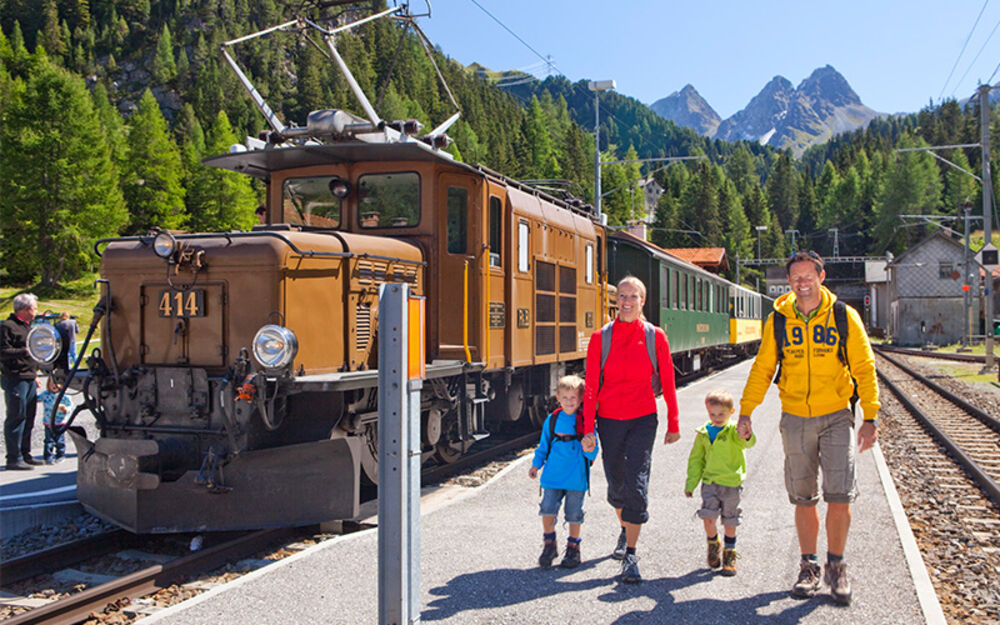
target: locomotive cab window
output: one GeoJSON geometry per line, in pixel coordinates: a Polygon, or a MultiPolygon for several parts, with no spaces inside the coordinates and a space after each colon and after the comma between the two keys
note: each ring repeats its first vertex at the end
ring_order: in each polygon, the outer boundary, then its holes
{"type": "Polygon", "coordinates": [[[529,237],[530,233],[528,223],[521,220],[518,224],[518,271],[526,273],[529,269],[529,237]]]}
{"type": "Polygon", "coordinates": [[[594,245],[587,243],[585,249],[585,280],[587,284],[592,284],[594,280],[594,245]]]}
{"type": "Polygon", "coordinates": [[[341,218],[342,200],[333,194],[332,188],[335,183],[343,181],[339,176],[315,176],[313,177],[290,178],[285,180],[282,186],[282,221],[294,225],[333,228],[339,227],[341,218]]]}
{"type": "Polygon", "coordinates": [[[468,190],[460,187],[449,187],[447,191],[447,249],[450,254],[465,254],[467,250],[468,197],[468,190]]]}
{"type": "Polygon", "coordinates": [[[386,174],[368,174],[360,176],[358,180],[358,213],[359,225],[363,228],[395,228],[416,226],[420,220],[420,176],[414,172],[403,172],[386,174]]]}
{"type": "Polygon", "coordinates": [[[502,213],[502,206],[500,198],[494,196],[490,196],[489,203],[489,242],[490,250],[489,265],[492,267],[502,267],[502,256],[503,250],[502,243],[502,232],[503,228],[502,213]]]}

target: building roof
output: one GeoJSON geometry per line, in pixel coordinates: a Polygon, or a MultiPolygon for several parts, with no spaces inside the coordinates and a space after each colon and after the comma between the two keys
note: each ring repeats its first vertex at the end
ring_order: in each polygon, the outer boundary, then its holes
{"type": "Polygon", "coordinates": [[[690,263],[701,267],[709,271],[718,272],[729,269],[729,263],[725,248],[721,247],[715,247],[711,248],[672,248],[665,250],[670,254],[690,263]]]}

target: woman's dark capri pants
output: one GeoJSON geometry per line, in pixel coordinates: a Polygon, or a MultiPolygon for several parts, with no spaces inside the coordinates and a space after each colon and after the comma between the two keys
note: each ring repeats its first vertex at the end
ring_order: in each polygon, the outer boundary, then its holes
{"type": "Polygon", "coordinates": [[[639,418],[624,420],[619,420],[602,417],[597,417],[597,430],[602,451],[603,464],[608,484],[608,501],[613,507],[622,511],[622,520],[629,523],[642,524],[648,520],[648,485],[651,462],[651,455],[658,425],[657,414],[653,413],[639,418]]]}

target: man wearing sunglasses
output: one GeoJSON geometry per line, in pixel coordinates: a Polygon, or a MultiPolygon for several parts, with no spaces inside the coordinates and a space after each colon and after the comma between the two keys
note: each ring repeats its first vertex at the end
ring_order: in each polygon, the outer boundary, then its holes
{"type": "Polygon", "coordinates": [[[782,410],[780,427],[785,455],[785,482],[790,502],[795,506],[795,522],[802,556],[798,578],[791,592],[796,597],[812,597],[822,585],[816,547],[819,533],[818,496],[818,474],[822,472],[823,499],[827,504],[826,522],[828,554],[823,580],[829,585],[835,602],[849,605],[852,593],[843,556],[851,520],[851,503],[856,495],[854,417],[852,397],[856,391],[864,417],[856,438],[859,453],[873,446],[877,438],[878,391],[873,353],[858,311],[837,301],[836,296],[822,285],[826,276],[822,257],[812,251],[796,252],[785,265],[791,290],[774,301],[775,312],[765,322],[760,348],[743,391],[737,431],[746,438],[752,431],[750,414],[762,402],[776,371],[782,410]],[[838,330],[837,316],[847,333],[846,342],[838,330]],[[784,336],[775,336],[775,323],[779,323],[777,334],[781,335],[781,316],[784,320],[784,336]]]}

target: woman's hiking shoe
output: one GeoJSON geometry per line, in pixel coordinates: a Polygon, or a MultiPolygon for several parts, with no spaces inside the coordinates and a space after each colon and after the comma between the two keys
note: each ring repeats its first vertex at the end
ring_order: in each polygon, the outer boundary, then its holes
{"type": "Polygon", "coordinates": [[[580,547],[568,543],[563,558],[560,563],[560,567],[565,568],[576,568],[581,562],[581,558],[580,547]]]}
{"type": "Polygon", "coordinates": [[[821,580],[819,564],[812,561],[802,560],[800,563],[800,570],[798,578],[792,589],[791,594],[796,597],[803,598],[813,597],[820,587],[821,580]]]}
{"type": "Polygon", "coordinates": [[[710,569],[715,569],[721,566],[722,562],[720,557],[721,553],[721,541],[717,535],[716,540],[708,542],[707,564],[710,569]]]}
{"type": "Polygon", "coordinates": [[[737,572],[736,563],[738,553],[735,548],[725,548],[723,555],[723,561],[721,574],[725,576],[735,576],[737,572]]]}
{"type": "Polygon", "coordinates": [[[540,566],[545,569],[550,568],[554,559],[556,558],[558,554],[555,541],[545,540],[543,550],[538,560],[540,566]]]}
{"type": "Polygon", "coordinates": [[[825,583],[830,586],[832,597],[838,603],[844,605],[849,605],[852,597],[852,592],[849,580],[846,571],[846,563],[842,560],[837,562],[828,562],[825,568],[824,577],[825,583]]]}
{"type": "Polygon", "coordinates": [[[622,528],[617,540],[617,544],[612,553],[612,558],[618,560],[623,560],[626,554],[627,540],[625,528],[622,528]]]}
{"type": "Polygon", "coordinates": [[[642,579],[638,569],[638,557],[634,554],[626,554],[622,562],[622,567],[620,576],[620,580],[627,584],[635,584],[640,583],[642,579]]]}

